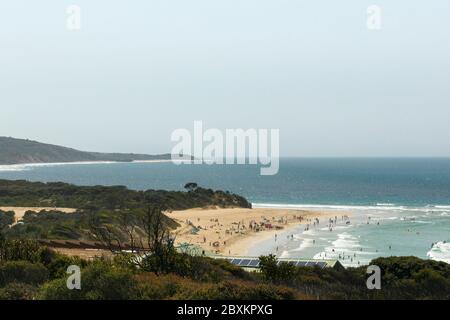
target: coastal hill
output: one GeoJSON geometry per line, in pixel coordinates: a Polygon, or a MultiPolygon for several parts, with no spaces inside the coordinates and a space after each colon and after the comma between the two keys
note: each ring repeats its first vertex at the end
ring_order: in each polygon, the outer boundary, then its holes
{"type": "Polygon", "coordinates": [[[31,163],[53,163],[68,162],[91,161],[113,161],[124,162],[140,160],[170,160],[171,154],[150,155],[144,154],[110,153],[88,152],[78,150],[66,147],[42,143],[35,141],[23,139],[19,139],[8,137],[0,137],[0,165],[20,164],[31,163]]]}

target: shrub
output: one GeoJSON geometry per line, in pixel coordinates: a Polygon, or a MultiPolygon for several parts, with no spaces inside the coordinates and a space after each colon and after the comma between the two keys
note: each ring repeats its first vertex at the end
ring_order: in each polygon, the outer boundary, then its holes
{"type": "Polygon", "coordinates": [[[0,286],[4,286],[10,283],[16,282],[19,283],[23,283],[31,285],[36,285],[44,283],[48,278],[48,270],[41,264],[33,264],[29,262],[25,261],[11,261],[0,265],[0,286]]]}
{"type": "Polygon", "coordinates": [[[259,300],[288,299],[305,298],[308,296],[300,296],[295,293],[295,290],[285,287],[268,284],[262,284],[254,282],[237,280],[232,280],[217,282],[201,282],[171,274],[158,276],[153,273],[144,273],[136,277],[139,288],[139,299],[171,299],[204,300],[248,300],[252,299],[259,300]]]}
{"type": "Polygon", "coordinates": [[[290,263],[283,262],[278,264],[278,261],[275,255],[271,255],[267,256],[262,256],[259,258],[260,262],[260,269],[263,276],[266,280],[276,283],[291,283],[295,279],[297,268],[290,263]]]}
{"type": "Polygon", "coordinates": [[[216,284],[211,284],[203,286],[195,291],[185,291],[181,292],[177,295],[177,299],[226,300],[277,300],[286,299],[290,300],[298,298],[294,289],[268,284],[261,284],[257,283],[234,280],[232,281],[227,281],[216,284]]]}
{"type": "Polygon", "coordinates": [[[20,283],[11,283],[2,288],[0,288],[0,300],[32,300],[34,296],[36,289],[35,287],[26,284],[20,283]]]}
{"type": "Polygon", "coordinates": [[[65,278],[54,280],[44,285],[41,289],[38,296],[41,299],[48,299],[52,300],[56,299],[73,300],[119,300],[136,299],[136,287],[137,284],[134,279],[130,270],[116,267],[110,262],[99,260],[90,264],[81,271],[81,290],[68,290],[65,278]]]}
{"type": "Polygon", "coordinates": [[[39,261],[42,246],[38,242],[30,240],[5,240],[0,239],[0,261],[14,261],[23,260],[31,262],[35,262],[39,261]]]}

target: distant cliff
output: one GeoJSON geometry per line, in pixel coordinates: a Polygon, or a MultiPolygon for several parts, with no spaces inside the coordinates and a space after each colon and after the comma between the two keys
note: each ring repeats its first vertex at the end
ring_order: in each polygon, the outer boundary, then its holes
{"type": "Polygon", "coordinates": [[[28,140],[5,137],[0,137],[0,164],[4,165],[11,164],[38,163],[51,163],[68,162],[91,161],[120,161],[122,162],[140,160],[169,160],[172,156],[169,154],[154,155],[119,153],[105,153],[80,151],[75,149],[28,140]]]}

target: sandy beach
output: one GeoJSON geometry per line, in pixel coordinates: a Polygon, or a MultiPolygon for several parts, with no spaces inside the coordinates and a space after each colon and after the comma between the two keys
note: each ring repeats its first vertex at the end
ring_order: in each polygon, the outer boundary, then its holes
{"type": "Polygon", "coordinates": [[[15,224],[21,220],[26,212],[29,211],[37,212],[37,213],[43,210],[50,211],[55,210],[67,213],[72,213],[76,211],[76,209],[70,208],[65,208],[45,207],[0,207],[0,210],[7,211],[14,211],[15,215],[15,224]]]}
{"type": "MultiPolygon", "coordinates": [[[[198,208],[178,211],[166,212],[166,214],[181,225],[174,232],[176,236],[176,244],[188,243],[199,247],[206,252],[215,254],[243,256],[248,254],[248,250],[259,243],[269,239],[277,237],[302,224],[307,228],[309,224],[313,224],[316,219],[324,221],[336,213],[321,211],[313,211],[293,209],[263,208],[213,208],[198,208]]],[[[15,211],[15,223],[19,222],[27,211],[39,212],[43,210],[56,210],[72,214],[77,209],[67,208],[41,207],[0,207],[0,211],[15,211]]],[[[104,250],[90,250],[56,249],[61,253],[86,257],[104,255],[104,250]]]]}
{"type": "Polygon", "coordinates": [[[175,230],[177,236],[176,241],[177,244],[187,243],[199,246],[207,252],[225,255],[246,255],[251,247],[262,241],[275,237],[301,224],[312,224],[315,219],[323,220],[335,215],[334,213],[302,210],[286,209],[256,208],[252,209],[240,208],[209,208],[205,209],[200,208],[187,210],[170,212],[166,214],[179,223],[180,227],[175,230]]]}

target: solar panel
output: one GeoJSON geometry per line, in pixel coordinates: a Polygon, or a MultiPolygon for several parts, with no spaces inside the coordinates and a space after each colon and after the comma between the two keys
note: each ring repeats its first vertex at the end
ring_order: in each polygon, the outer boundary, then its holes
{"type": "Polygon", "coordinates": [[[240,263],[239,265],[242,266],[246,266],[252,261],[249,259],[243,259],[240,263]]]}
{"type": "MultiPolygon", "coordinates": [[[[277,265],[280,265],[282,263],[287,263],[294,266],[299,267],[313,267],[315,266],[323,269],[323,268],[327,267],[327,262],[314,260],[307,261],[303,261],[287,259],[277,260],[277,265]]],[[[260,263],[259,259],[255,257],[256,258],[226,258],[226,260],[236,266],[245,267],[256,268],[260,267],[260,263]]]]}
{"type": "Polygon", "coordinates": [[[259,260],[251,260],[250,264],[247,266],[254,267],[258,267],[260,262],[259,260]]]}
{"type": "Polygon", "coordinates": [[[328,264],[325,262],[317,262],[316,265],[321,268],[323,268],[328,264]]]}

